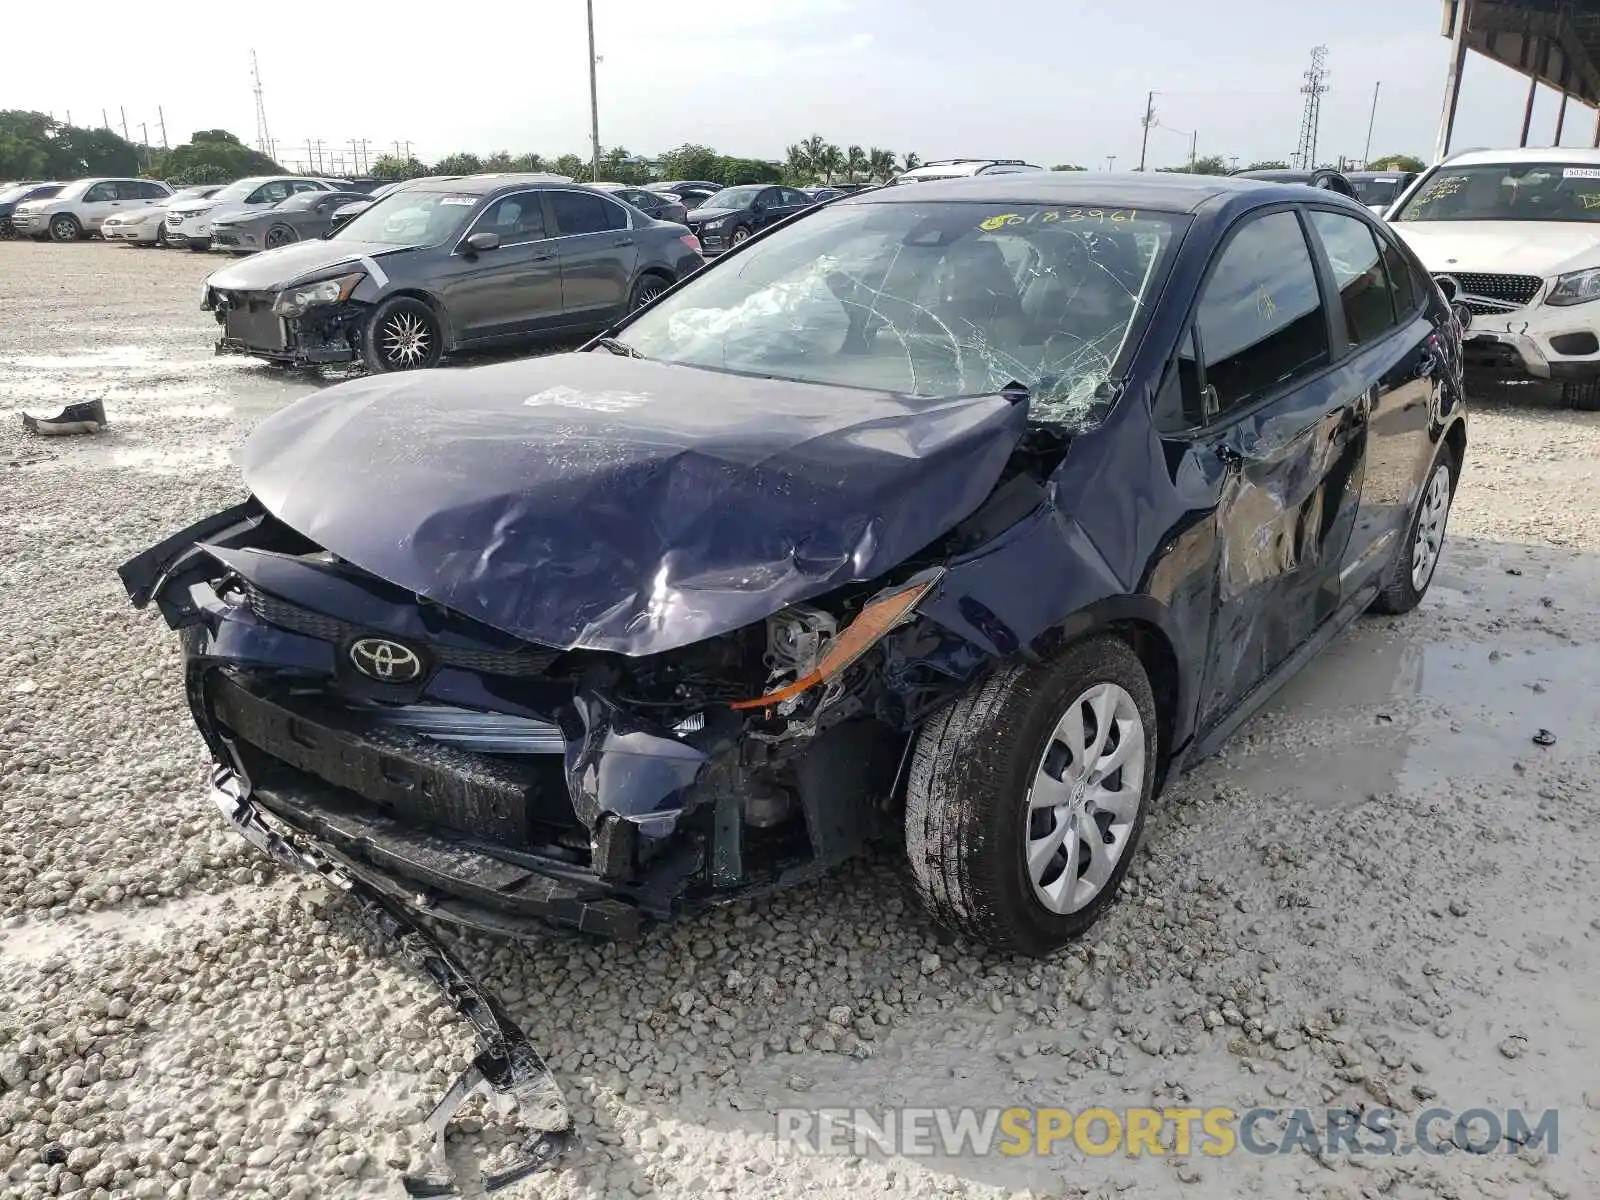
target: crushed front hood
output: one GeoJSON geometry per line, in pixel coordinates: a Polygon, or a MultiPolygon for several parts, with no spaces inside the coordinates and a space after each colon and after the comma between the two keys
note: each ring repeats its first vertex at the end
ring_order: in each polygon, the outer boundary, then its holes
{"type": "MultiPolygon", "coordinates": [[[[210,287],[223,291],[257,291],[277,289],[309,276],[318,275],[344,264],[356,265],[364,258],[370,259],[396,250],[395,246],[346,240],[328,240],[316,239],[266,251],[219,269],[209,276],[207,282],[210,287]]],[[[243,214],[252,218],[257,214],[243,214]]]]}
{"type": "Polygon", "coordinates": [[[514,636],[551,646],[652,654],[727,632],[850,581],[872,579],[913,554],[975,510],[992,489],[1026,424],[1027,406],[995,395],[932,402],[857,389],[751,378],[596,353],[573,353],[463,370],[436,370],[355,380],[309,396],[261,423],[244,447],[243,468],[250,490],[276,517],[359,568],[514,636]]]}

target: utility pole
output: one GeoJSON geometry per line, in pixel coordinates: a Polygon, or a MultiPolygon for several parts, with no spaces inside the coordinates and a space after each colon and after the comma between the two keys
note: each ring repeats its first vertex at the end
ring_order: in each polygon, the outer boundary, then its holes
{"type": "Polygon", "coordinates": [[[1381,82],[1375,82],[1371,112],[1363,159],[1363,167],[1370,162],[1370,151],[1381,82]]]}
{"type": "Polygon", "coordinates": [[[1114,154],[1107,155],[1107,166],[1106,168],[1108,172],[1112,171],[1114,167],[1114,163],[1117,156],[1114,154]]]}
{"type": "Polygon", "coordinates": [[[1198,132],[1196,131],[1191,133],[1191,148],[1189,166],[1190,164],[1190,172],[1193,173],[1197,162],[1197,144],[1198,132]]]}
{"type": "Polygon", "coordinates": [[[1237,171],[1238,167],[1238,155],[1230,155],[1229,157],[1231,170],[1237,171]]]}
{"type": "Polygon", "coordinates": [[[261,154],[271,157],[273,150],[273,145],[269,130],[264,103],[264,94],[256,52],[252,47],[250,57],[256,120],[256,148],[261,154]]]}
{"type": "Polygon", "coordinates": [[[158,118],[163,149],[169,149],[163,109],[158,104],[158,118]]]}
{"type": "Polygon", "coordinates": [[[66,125],[70,128],[72,125],[72,118],[70,110],[66,110],[66,125]]]}
{"type": "Polygon", "coordinates": [[[593,0],[586,0],[587,12],[590,91],[591,97],[592,176],[590,182],[597,182],[599,178],[600,156],[600,144],[598,118],[597,79],[597,64],[594,29],[593,0]]]}
{"type": "Polygon", "coordinates": [[[102,108],[102,128],[109,130],[111,129],[106,109],[102,108]]]}
{"type": "Polygon", "coordinates": [[[1139,168],[1140,173],[1146,171],[1146,159],[1149,130],[1155,122],[1155,115],[1153,107],[1154,90],[1147,93],[1147,106],[1142,120],[1143,132],[1139,168]]]}
{"type": "MultiPolygon", "coordinates": [[[[125,107],[119,107],[119,110],[123,132],[123,137],[125,141],[131,142],[126,116],[125,107]]],[[[69,125],[70,123],[70,113],[69,115],[69,125]]]]}

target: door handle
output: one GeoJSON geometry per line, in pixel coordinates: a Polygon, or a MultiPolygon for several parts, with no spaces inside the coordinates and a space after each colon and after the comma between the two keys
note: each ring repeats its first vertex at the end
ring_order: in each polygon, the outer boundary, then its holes
{"type": "Polygon", "coordinates": [[[621,238],[617,239],[612,243],[614,247],[627,247],[635,244],[635,240],[630,237],[626,238],[621,238]]]}

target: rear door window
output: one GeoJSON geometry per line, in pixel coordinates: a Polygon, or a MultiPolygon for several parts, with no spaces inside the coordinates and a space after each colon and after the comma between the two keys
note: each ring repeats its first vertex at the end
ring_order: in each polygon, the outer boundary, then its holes
{"type": "Polygon", "coordinates": [[[1293,211],[1280,211],[1247,220],[1226,243],[1203,289],[1197,312],[1207,385],[1215,390],[1218,413],[1224,415],[1250,405],[1318,371],[1330,361],[1328,330],[1315,269],[1299,220],[1293,211]]]}
{"type": "Polygon", "coordinates": [[[597,233],[625,229],[628,224],[625,210],[615,203],[596,194],[567,191],[552,191],[547,194],[559,235],[571,235],[597,233]]]}
{"type": "Polygon", "coordinates": [[[1396,315],[1389,278],[1377,243],[1369,226],[1359,218],[1325,210],[1310,210],[1310,223],[1328,258],[1341,301],[1344,325],[1351,347],[1360,347],[1376,341],[1395,325],[1396,315]]]}

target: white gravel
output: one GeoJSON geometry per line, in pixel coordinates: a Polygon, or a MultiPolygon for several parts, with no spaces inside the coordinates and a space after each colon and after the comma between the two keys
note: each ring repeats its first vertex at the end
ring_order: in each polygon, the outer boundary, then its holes
{"type": "MultiPolygon", "coordinates": [[[[1600,771],[1600,414],[1479,409],[1446,559],[1425,608],[1407,618],[1362,621],[1215,759],[1173,786],[1151,823],[1126,895],[1088,942],[1046,964],[1006,960],[940,939],[888,857],[857,864],[814,886],[654,932],[636,946],[460,946],[548,1055],[577,1111],[586,1150],[563,1171],[507,1190],[506,1196],[932,1196],[1594,1197],[1600,1194],[1600,771]],[[1382,1159],[1349,1155],[939,1160],[807,1158],[776,1150],[771,1110],[782,1105],[1171,1104],[1369,1105],[1560,1109],[1559,1151],[1382,1159]]],[[[130,609],[112,569],[127,556],[241,494],[230,458],[250,424],[311,385],[209,353],[213,324],[194,307],[209,258],[107,247],[0,244],[0,853],[0,1195],[19,1198],[395,1196],[413,1122],[465,1063],[470,1039],[428,987],[372,945],[335,901],[269,867],[222,830],[202,798],[203,755],[179,689],[176,640],[157,617],[130,609]],[[113,426],[104,437],[43,442],[22,434],[15,409],[104,396],[113,426]]]]}

